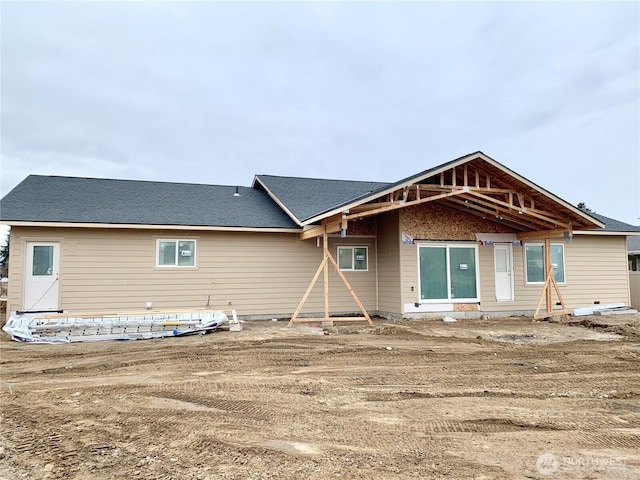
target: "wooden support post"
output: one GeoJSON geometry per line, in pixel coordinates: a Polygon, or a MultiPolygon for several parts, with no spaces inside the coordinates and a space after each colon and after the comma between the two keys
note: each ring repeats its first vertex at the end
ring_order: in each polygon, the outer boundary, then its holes
{"type": "Polygon", "coordinates": [[[554,268],[551,262],[551,249],[550,238],[546,236],[544,246],[545,266],[547,273],[545,283],[538,302],[534,316],[534,320],[541,318],[551,317],[557,315],[561,315],[565,316],[573,313],[573,309],[567,309],[558,285],[553,273],[554,268]],[[557,311],[553,311],[552,292],[553,294],[552,286],[555,291],[561,306],[561,310],[557,311]],[[540,313],[540,309],[542,302],[546,297],[546,312],[542,314],[540,313]]]}
{"type": "Polygon", "coordinates": [[[333,257],[330,252],[327,251],[328,259],[333,265],[337,273],[347,288],[349,292],[352,296],[365,317],[369,324],[372,324],[371,318],[369,316],[365,308],[359,299],[345,276],[340,269],[336,261],[333,257]]]}
{"type": "MultiPolygon", "coordinates": [[[[326,321],[329,321],[329,281],[328,262],[324,261],[324,309],[325,317],[326,321]]],[[[329,254],[328,243],[328,239],[326,229],[323,235],[324,251],[324,255],[326,259],[329,254]]]]}
{"type": "MultiPolygon", "coordinates": [[[[552,273],[553,267],[552,269],[551,257],[550,238],[546,237],[544,241],[545,270],[553,277],[552,273]]],[[[545,290],[546,298],[546,309],[549,314],[552,310],[552,294],[551,285],[549,281],[545,282],[546,292],[545,290]]]]}
{"type": "Polygon", "coordinates": [[[329,259],[325,256],[322,261],[306,291],[296,310],[289,323],[288,322],[288,327],[292,326],[292,325],[300,313],[304,304],[311,292],[319,276],[326,264],[329,259]]]}
{"type": "Polygon", "coordinates": [[[287,326],[290,327],[296,322],[330,321],[334,320],[345,321],[355,321],[366,320],[371,326],[373,323],[366,310],[353,289],[339,267],[328,248],[328,239],[326,231],[323,235],[324,247],[324,257],[305,293],[297,308],[287,326]],[[329,297],[328,290],[329,286],[328,273],[328,262],[330,261],[342,281],[360,309],[363,313],[363,317],[342,317],[332,319],[329,314],[329,297]],[[324,318],[320,319],[297,319],[303,307],[318,279],[322,271],[324,271],[324,318]]]}

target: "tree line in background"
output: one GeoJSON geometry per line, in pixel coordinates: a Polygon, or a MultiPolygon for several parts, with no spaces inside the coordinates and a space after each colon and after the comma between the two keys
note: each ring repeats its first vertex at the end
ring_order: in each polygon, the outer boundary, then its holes
{"type": "Polygon", "coordinates": [[[10,248],[9,243],[10,245],[10,230],[6,236],[4,243],[0,248],[0,277],[6,277],[8,273],[9,254],[10,248]]]}

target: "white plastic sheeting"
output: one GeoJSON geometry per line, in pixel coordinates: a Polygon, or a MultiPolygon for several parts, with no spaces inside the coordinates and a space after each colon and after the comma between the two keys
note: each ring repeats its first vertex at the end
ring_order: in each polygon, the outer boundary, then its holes
{"type": "Polygon", "coordinates": [[[31,314],[12,314],[3,328],[14,340],[22,342],[45,343],[64,343],[90,341],[150,339],[200,333],[202,334],[217,328],[228,321],[226,314],[219,311],[195,311],[182,313],[157,313],[124,315],[86,316],[31,314]]]}

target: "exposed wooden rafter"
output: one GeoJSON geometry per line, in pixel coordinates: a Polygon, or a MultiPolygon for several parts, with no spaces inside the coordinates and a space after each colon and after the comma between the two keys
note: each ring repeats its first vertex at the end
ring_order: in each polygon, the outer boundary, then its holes
{"type": "Polygon", "coordinates": [[[467,189],[464,187],[459,189],[453,188],[451,192],[433,195],[419,200],[407,201],[401,200],[392,202],[390,205],[380,207],[375,204],[375,208],[371,209],[372,210],[346,215],[347,220],[353,220],[370,216],[414,205],[421,204],[457,195],[464,193],[467,189]]]}
{"type": "Polygon", "coordinates": [[[520,232],[541,231],[573,232],[573,228],[579,228],[590,225],[568,207],[562,206],[529,183],[515,178],[507,172],[502,171],[483,161],[473,161],[436,172],[430,177],[421,177],[417,183],[400,185],[394,191],[387,191],[380,197],[367,203],[354,206],[323,221],[321,225],[307,229],[300,235],[301,239],[313,238],[321,235],[323,231],[334,233],[346,228],[346,221],[356,220],[412,206],[434,201],[466,213],[506,225],[520,232]]]}

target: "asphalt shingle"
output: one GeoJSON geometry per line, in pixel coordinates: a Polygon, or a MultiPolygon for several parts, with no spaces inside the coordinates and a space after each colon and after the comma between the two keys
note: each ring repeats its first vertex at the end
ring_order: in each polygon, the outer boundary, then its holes
{"type": "Polygon", "coordinates": [[[605,224],[604,231],[621,232],[640,232],[640,226],[636,226],[625,223],[596,213],[591,211],[586,211],[584,212],[596,219],[605,224]]]}
{"type": "Polygon", "coordinates": [[[142,181],[30,175],[0,201],[0,220],[11,221],[160,225],[237,227],[260,228],[299,228],[265,192],[253,188],[243,187],[142,181]],[[241,196],[234,196],[237,187],[241,196]]]}
{"type": "Polygon", "coordinates": [[[257,175],[256,178],[283,203],[300,222],[304,221],[348,203],[377,190],[387,187],[392,184],[380,182],[338,180],[272,176],[268,175],[257,175]]]}

